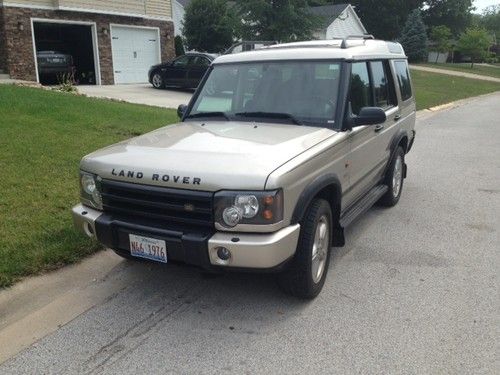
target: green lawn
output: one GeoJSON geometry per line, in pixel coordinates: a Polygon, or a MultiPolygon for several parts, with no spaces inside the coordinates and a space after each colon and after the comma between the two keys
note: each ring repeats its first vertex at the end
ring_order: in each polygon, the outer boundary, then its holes
{"type": "Polygon", "coordinates": [[[421,71],[412,70],[411,74],[416,93],[417,108],[420,109],[430,108],[439,105],[448,103],[457,100],[489,93],[497,91],[500,91],[500,83],[471,79],[421,71]]]}
{"type": "MultiPolygon", "coordinates": [[[[82,156],[99,148],[177,121],[176,111],[157,108],[82,97],[76,95],[30,88],[0,85],[0,288],[10,285],[18,278],[74,262],[99,249],[99,245],[73,230],[70,208],[79,201],[78,174],[78,164],[82,156]]],[[[419,110],[463,98],[500,90],[500,84],[416,71],[412,71],[419,110]]]]}
{"type": "Polygon", "coordinates": [[[450,63],[442,64],[432,64],[421,64],[421,66],[431,67],[431,68],[452,70],[457,71],[475,74],[497,78],[500,78],[500,66],[496,65],[496,67],[492,66],[486,66],[475,64],[472,69],[470,63],[458,63],[454,64],[450,63]]]}
{"type": "Polygon", "coordinates": [[[0,84],[0,287],[7,286],[20,277],[71,263],[97,250],[99,246],[73,230],[70,208],[79,201],[78,184],[78,163],[82,156],[108,144],[123,140],[173,122],[177,120],[176,111],[81,97],[70,94],[9,86],[0,84]]]}

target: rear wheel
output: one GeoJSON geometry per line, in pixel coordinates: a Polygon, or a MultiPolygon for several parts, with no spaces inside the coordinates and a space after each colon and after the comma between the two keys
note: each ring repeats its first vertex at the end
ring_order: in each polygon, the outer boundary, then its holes
{"type": "Polygon", "coordinates": [[[152,77],[152,83],[153,87],[157,89],[161,89],[165,87],[163,79],[160,73],[159,72],[155,72],[152,77]]]}
{"type": "Polygon", "coordinates": [[[389,207],[395,206],[398,202],[400,198],[402,191],[404,179],[404,158],[405,154],[403,148],[399,146],[396,150],[391,161],[384,183],[388,186],[388,190],[380,200],[379,203],[384,206],[389,207]]]}
{"type": "Polygon", "coordinates": [[[301,232],[297,248],[296,253],[290,265],[279,277],[278,281],[283,290],[287,293],[300,298],[311,299],[317,296],[322,289],[326,278],[330,257],[330,249],[332,241],[332,214],[329,203],[325,200],[321,199],[315,199],[311,204],[306,213],[304,218],[301,223],[301,232]]]}

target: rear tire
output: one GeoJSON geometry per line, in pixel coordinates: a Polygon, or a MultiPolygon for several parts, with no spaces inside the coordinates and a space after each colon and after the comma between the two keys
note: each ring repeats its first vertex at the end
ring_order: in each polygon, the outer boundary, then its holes
{"type": "Polygon", "coordinates": [[[379,201],[380,205],[388,207],[392,207],[396,205],[400,199],[403,187],[404,177],[404,160],[405,154],[403,148],[400,145],[395,151],[388,169],[388,172],[383,183],[388,186],[388,191],[383,195],[379,201]]]}
{"type": "Polygon", "coordinates": [[[311,204],[307,210],[304,218],[301,223],[301,231],[297,248],[296,253],[289,266],[285,271],[278,276],[278,282],[281,287],[286,293],[302,299],[313,299],[321,292],[327,275],[330,258],[330,251],[332,240],[332,213],[329,203],[323,199],[315,199],[311,204]]]}
{"type": "Polygon", "coordinates": [[[163,89],[165,86],[163,79],[160,73],[158,72],[154,72],[156,73],[153,73],[151,81],[152,81],[152,84],[155,89],[163,89]]]}

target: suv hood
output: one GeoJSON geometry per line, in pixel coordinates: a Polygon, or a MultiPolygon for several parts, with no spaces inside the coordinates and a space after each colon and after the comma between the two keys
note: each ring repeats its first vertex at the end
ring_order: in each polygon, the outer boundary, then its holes
{"type": "Polygon", "coordinates": [[[336,133],[331,129],[283,124],[224,121],[210,121],[205,123],[201,122],[186,122],[168,126],[135,138],[105,148],[84,157],[81,163],[81,169],[98,175],[103,178],[143,184],[196,190],[215,191],[223,189],[243,189],[262,190],[270,173],[294,157],[336,133]]]}

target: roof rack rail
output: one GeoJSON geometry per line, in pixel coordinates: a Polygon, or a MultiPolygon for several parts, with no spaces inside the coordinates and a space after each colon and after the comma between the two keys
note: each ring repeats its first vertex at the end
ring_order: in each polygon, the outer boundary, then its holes
{"type": "Polygon", "coordinates": [[[348,40],[356,39],[360,39],[364,41],[370,39],[374,40],[375,39],[373,35],[369,34],[365,34],[363,35],[350,35],[344,38],[342,38],[342,42],[340,46],[340,48],[344,49],[348,48],[347,43],[348,40]]]}

